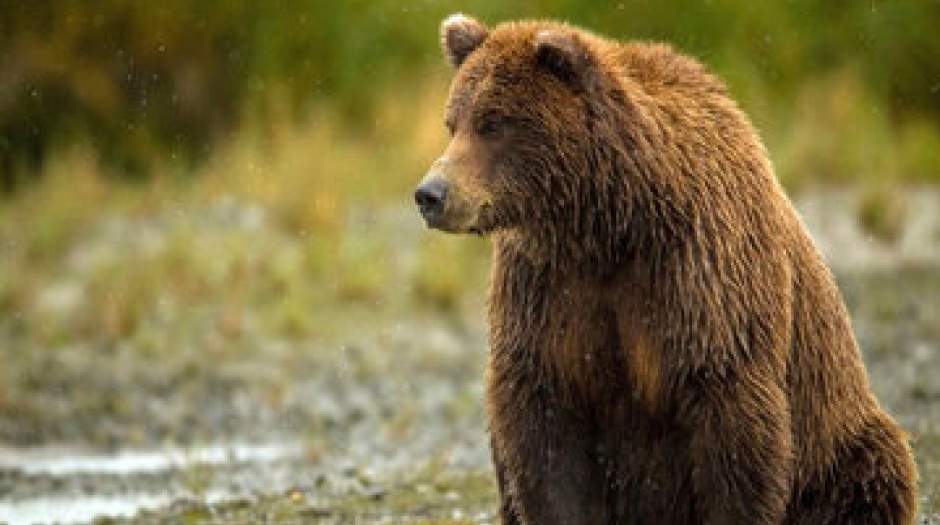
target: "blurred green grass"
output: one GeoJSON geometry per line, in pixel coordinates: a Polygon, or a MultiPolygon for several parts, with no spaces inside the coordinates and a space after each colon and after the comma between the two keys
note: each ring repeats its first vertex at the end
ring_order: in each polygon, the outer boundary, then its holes
{"type": "MultiPolygon", "coordinates": [[[[368,131],[351,129],[340,112],[331,106],[316,109],[301,123],[287,113],[266,123],[247,121],[197,167],[162,166],[155,177],[133,181],[114,177],[91,145],[78,143],[57,152],[47,163],[40,178],[0,201],[0,276],[0,309],[8,313],[36,312],[44,290],[74,273],[74,261],[110,222],[137,224],[164,221],[164,239],[156,252],[124,251],[81,278],[83,307],[66,321],[26,315],[36,325],[22,328],[53,340],[91,335],[115,340],[129,336],[166,300],[179,305],[226,305],[227,311],[241,307],[263,311],[274,331],[289,337],[305,337],[316,331],[311,313],[331,305],[425,305],[434,311],[459,312],[468,301],[475,302],[485,289],[486,241],[429,234],[416,236],[417,246],[404,246],[398,236],[375,225],[391,218],[419,231],[421,223],[410,207],[412,187],[446,142],[440,116],[447,90],[446,77],[430,75],[424,83],[379,95],[375,121],[368,131]],[[201,229],[192,225],[204,211],[225,200],[236,203],[240,210],[256,208],[266,219],[262,232],[201,229]],[[416,94],[423,104],[408,108],[401,101],[416,94]],[[395,263],[402,255],[414,261],[395,263]]],[[[869,111],[859,77],[845,73],[805,84],[786,125],[764,134],[782,182],[796,192],[821,184],[862,184],[867,190],[857,214],[871,234],[890,241],[898,236],[907,211],[898,188],[908,184],[930,182],[935,170],[913,171],[910,150],[927,158],[940,148],[934,133],[917,131],[921,124],[897,134],[888,118],[869,111]]],[[[119,251],[125,236],[137,235],[131,230],[100,242],[119,251]]]]}
{"type": "Polygon", "coordinates": [[[247,123],[194,172],[180,177],[170,165],[146,181],[128,181],[110,176],[89,145],[72,145],[48,163],[41,178],[2,201],[0,208],[0,310],[8,321],[0,323],[0,333],[52,346],[82,341],[116,342],[144,338],[169,320],[183,333],[188,325],[212,327],[222,341],[239,338],[246,329],[277,338],[302,339],[326,337],[350,329],[329,312],[362,309],[386,312],[423,305],[459,316],[469,302],[474,305],[485,286],[487,242],[423,234],[420,219],[411,208],[411,188],[426,164],[444,145],[438,115],[447,91],[443,78],[429,82],[422,96],[428,103],[409,113],[397,102],[404,93],[387,93],[379,123],[366,135],[343,128],[341,117],[327,107],[311,115],[305,123],[294,124],[289,116],[260,132],[257,123],[247,123]],[[244,327],[245,316],[261,326],[244,327]]]}
{"type": "Polygon", "coordinates": [[[230,141],[231,133],[253,121],[261,130],[304,121],[313,108],[333,107],[345,128],[368,135],[388,103],[384,95],[397,89],[406,108],[422,102],[407,88],[424,85],[428,75],[447,71],[437,49],[437,25],[449,12],[466,11],[490,23],[528,17],[565,19],[614,38],[664,40],[699,58],[728,80],[733,92],[768,136],[804,131],[804,142],[775,141],[793,147],[781,154],[781,172],[785,179],[850,179],[885,169],[911,180],[937,180],[937,121],[940,116],[940,41],[934,29],[940,24],[940,3],[924,1],[829,2],[814,0],[771,2],[678,0],[668,3],[648,1],[590,2],[571,0],[524,0],[519,2],[431,0],[358,0],[339,4],[314,0],[188,2],[184,0],[144,3],[121,0],[39,0],[31,2],[0,0],[0,183],[9,190],[34,177],[65,145],[87,141],[111,172],[124,179],[160,173],[168,162],[187,172],[230,141]],[[888,159],[871,164],[872,151],[890,152],[888,159]]]}
{"type": "Polygon", "coordinates": [[[309,0],[268,3],[164,1],[153,5],[111,0],[91,4],[77,1],[0,2],[0,177],[6,190],[0,198],[0,310],[11,315],[8,325],[53,341],[89,336],[114,340],[133,335],[167,303],[191,310],[220,307],[226,334],[239,334],[239,309],[261,309],[271,330],[289,337],[305,337],[324,329],[310,313],[338,305],[390,310],[415,304],[458,314],[466,304],[478,302],[485,286],[486,242],[416,234],[414,247],[378,226],[386,219],[421,224],[410,208],[411,188],[446,143],[442,114],[450,72],[437,50],[437,26],[443,15],[461,9],[491,22],[526,16],[563,18],[614,37],[667,40],[704,61],[722,76],[761,132],[782,183],[794,193],[822,184],[856,184],[866,188],[858,218],[873,235],[889,241],[897,236],[906,211],[899,187],[940,182],[940,105],[933,79],[940,78],[940,40],[933,29],[940,20],[940,4],[927,2],[771,3],[682,1],[672,4],[642,1],[598,4],[559,0],[472,3],[375,1],[332,4],[309,0]],[[242,212],[257,208],[266,220],[261,231],[193,227],[204,210],[230,200],[242,212]],[[81,308],[60,319],[50,315],[43,301],[70,280],[81,282],[81,308]],[[118,248],[140,232],[102,233],[114,222],[146,230],[153,221],[162,223],[158,247],[118,248]],[[96,242],[119,252],[86,268],[80,262],[96,242]]]}

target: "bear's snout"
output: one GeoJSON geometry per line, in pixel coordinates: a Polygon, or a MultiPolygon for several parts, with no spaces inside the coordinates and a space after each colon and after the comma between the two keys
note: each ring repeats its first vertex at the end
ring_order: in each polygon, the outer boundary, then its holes
{"type": "Polygon", "coordinates": [[[430,226],[434,226],[440,219],[443,213],[448,190],[447,182],[441,178],[432,178],[421,183],[417,188],[414,195],[415,201],[424,219],[430,226]]]}

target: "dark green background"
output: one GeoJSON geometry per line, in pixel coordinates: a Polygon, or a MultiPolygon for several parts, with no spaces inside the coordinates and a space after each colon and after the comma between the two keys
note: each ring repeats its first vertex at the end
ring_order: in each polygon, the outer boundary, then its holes
{"type": "Polygon", "coordinates": [[[448,2],[282,0],[262,2],[167,0],[148,2],[112,0],[0,0],[0,180],[7,191],[35,174],[53,149],[81,137],[89,141],[118,176],[142,176],[155,158],[170,158],[186,164],[203,159],[220,137],[249,114],[263,122],[275,87],[282,103],[299,116],[312,104],[329,104],[341,110],[352,127],[369,126],[376,92],[418,80],[431,68],[444,68],[437,47],[437,25],[446,14],[460,10],[490,23],[520,17],[557,17],[617,38],[666,40],[703,60],[728,80],[735,94],[758,121],[774,122],[791,104],[800,85],[828,72],[849,68],[861,79],[875,109],[899,125],[911,119],[928,120],[936,133],[940,107],[940,2],[929,0],[870,1],[639,0],[618,2],[581,2],[572,0],[448,2]]]}

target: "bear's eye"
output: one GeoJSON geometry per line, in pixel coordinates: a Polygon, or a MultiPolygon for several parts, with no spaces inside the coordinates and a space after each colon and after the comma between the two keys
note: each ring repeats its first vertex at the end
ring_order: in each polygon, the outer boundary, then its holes
{"type": "Polygon", "coordinates": [[[499,115],[493,114],[488,114],[483,116],[477,121],[476,130],[477,134],[483,137],[492,137],[501,133],[505,129],[506,120],[499,115]]]}
{"type": "Polygon", "coordinates": [[[484,119],[478,124],[477,131],[481,136],[491,136],[497,134],[500,128],[500,124],[498,120],[494,118],[484,119]]]}

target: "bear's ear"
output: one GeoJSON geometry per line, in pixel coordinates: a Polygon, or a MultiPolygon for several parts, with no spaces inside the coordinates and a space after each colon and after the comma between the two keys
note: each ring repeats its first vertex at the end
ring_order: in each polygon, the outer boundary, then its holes
{"type": "Polygon", "coordinates": [[[556,30],[542,30],[535,36],[535,57],[539,65],[570,85],[586,87],[593,61],[588,50],[576,35],[556,30]]]}
{"type": "Polygon", "coordinates": [[[478,21],[463,14],[458,13],[449,16],[442,22],[440,30],[441,45],[445,54],[453,67],[458,68],[470,53],[480,45],[487,38],[489,31],[485,25],[478,21]]]}

